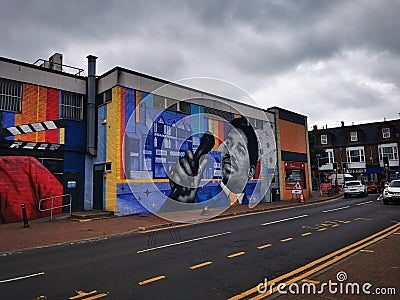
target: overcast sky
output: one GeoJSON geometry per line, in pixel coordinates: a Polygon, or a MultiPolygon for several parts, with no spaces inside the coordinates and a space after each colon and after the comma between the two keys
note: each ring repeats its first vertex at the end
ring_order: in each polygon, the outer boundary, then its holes
{"type": "Polygon", "coordinates": [[[342,120],[347,125],[396,119],[400,117],[400,0],[323,1],[319,0],[268,1],[240,0],[171,1],[167,0],[121,1],[47,1],[18,1],[0,0],[0,56],[31,63],[40,58],[46,59],[57,51],[63,54],[65,64],[87,69],[86,55],[91,54],[98,56],[97,71],[98,76],[117,65],[170,81],[196,77],[211,77],[229,82],[243,89],[263,108],[278,106],[307,116],[309,128],[315,125],[333,127],[339,127],[342,120]]]}

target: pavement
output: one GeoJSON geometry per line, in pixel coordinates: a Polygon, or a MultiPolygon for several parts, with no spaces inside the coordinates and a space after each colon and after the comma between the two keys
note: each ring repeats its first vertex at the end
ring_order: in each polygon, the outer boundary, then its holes
{"type": "MultiPolygon", "coordinates": [[[[317,202],[334,200],[342,197],[342,195],[326,196],[321,197],[318,192],[312,192],[311,197],[306,199],[304,203],[299,203],[298,200],[262,203],[251,209],[247,205],[233,206],[224,212],[208,211],[198,211],[179,213],[169,213],[160,217],[152,214],[120,217],[111,217],[103,212],[89,211],[74,213],[74,219],[70,218],[50,221],[37,220],[29,221],[29,228],[24,228],[22,223],[0,224],[0,256],[29,249],[45,247],[76,242],[84,240],[96,239],[118,235],[122,235],[140,231],[149,230],[178,225],[185,221],[184,218],[190,219],[190,223],[201,222],[213,216],[213,220],[236,215],[243,215],[276,209],[299,206],[317,202]]],[[[398,296],[400,292],[400,234],[396,233],[371,246],[371,252],[359,252],[354,255],[323,271],[312,280],[319,282],[326,282],[330,279],[334,280],[339,272],[345,270],[354,282],[367,282],[369,276],[373,276],[375,287],[396,287],[398,296]]],[[[337,294],[330,297],[325,295],[319,297],[315,295],[315,299],[337,299],[337,294]]],[[[292,298],[309,299],[310,294],[305,296],[297,295],[291,295],[292,298]]],[[[340,299],[356,299],[348,295],[340,299]]]]}

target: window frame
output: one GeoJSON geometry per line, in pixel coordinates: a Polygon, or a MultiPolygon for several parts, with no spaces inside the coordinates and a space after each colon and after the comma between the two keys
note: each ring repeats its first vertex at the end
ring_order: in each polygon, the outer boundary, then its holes
{"type": "Polygon", "coordinates": [[[327,145],[328,143],[328,138],[327,134],[322,134],[321,133],[320,138],[321,145],[327,145]]]}
{"type": "Polygon", "coordinates": [[[356,131],[351,131],[350,134],[350,141],[353,142],[357,142],[358,140],[358,132],[356,131]]]}
{"type": "Polygon", "coordinates": [[[390,128],[386,127],[384,128],[382,128],[382,137],[383,139],[387,139],[390,138],[390,128]]]}
{"type": "Polygon", "coordinates": [[[364,147],[348,147],[346,150],[346,159],[347,163],[365,163],[365,152],[364,147]],[[356,156],[349,155],[351,151],[358,151],[358,155],[356,156]],[[357,157],[359,158],[358,162],[357,160],[352,160],[351,158],[353,157],[357,157]]]}
{"type": "Polygon", "coordinates": [[[326,149],[325,152],[327,154],[326,158],[327,156],[328,161],[327,163],[331,164],[331,163],[335,162],[334,159],[334,150],[332,149],[326,149]]]}
{"type": "Polygon", "coordinates": [[[399,160],[398,147],[396,143],[392,143],[390,144],[384,144],[378,145],[378,151],[379,159],[380,163],[383,163],[383,158],[384,156],[388,157],[389,160],[399,160]],[[391,149],[391,153],[384,152],[383,149],[391,149]]]}
{"type": "Polygon", "coordinates": [[[81,121],[83,120],[84,110],[84,99],[82,94],[75,93],[66,91],[61,91],[60,108],[60,119],[66,119],[70,120],[81,121]],[[72,102],[67,104],[64,102],[68,101],[72,102]],[[76,100],[76,103],[72,103],[75,102],[76,100]]]}
{"type": "Polygon", "coordinates": [[[12,112],[13,113],[22,113],[22,104],[23,88],[23,84],[20,82],[12,80],[0,78],[0,111],[12,112]]]}

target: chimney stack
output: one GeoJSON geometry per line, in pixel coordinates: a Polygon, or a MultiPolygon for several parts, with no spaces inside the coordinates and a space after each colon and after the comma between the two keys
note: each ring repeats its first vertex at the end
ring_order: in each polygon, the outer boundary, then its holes
{"type": "Polygon", "coordinates": [[[54,53],[49,59],[49,68],[58,71],[62,71],[63,55],[59,53],[54,53]]]}

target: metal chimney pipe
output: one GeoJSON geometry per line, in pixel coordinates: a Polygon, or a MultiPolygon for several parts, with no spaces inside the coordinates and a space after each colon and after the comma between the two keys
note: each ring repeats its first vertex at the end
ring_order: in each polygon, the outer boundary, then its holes
{"type": "Polygon", "coordinates": [[[96,94],[96,61],[97,57],[92,55],[87,55],[88,63],[88,69],[87,92],[87,98],[88,96],[87,105],[87,138],[86,149],[87,153],[94,156],[97,155],[96,139],[95,135],[96,129],[96,114],[95,100],[96,94]]]}

